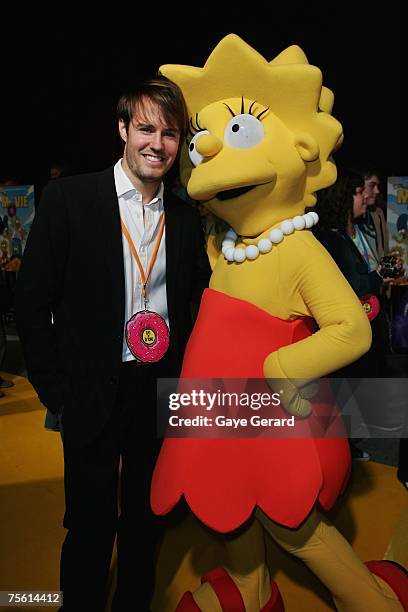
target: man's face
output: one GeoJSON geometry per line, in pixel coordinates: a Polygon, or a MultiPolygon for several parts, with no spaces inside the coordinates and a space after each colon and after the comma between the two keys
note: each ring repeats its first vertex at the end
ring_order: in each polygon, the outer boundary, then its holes
{"type": "Polygon", "coordinates": [[[143,106],[143,113],[136,113],[129,125],[127,134],[124,121],[119,120],[119,131],[122,138],[125,142],[124,155],[124,168],[130,172],[135,184],[159,183],[172,166],[177,156],[180,138],[180,131],[173,125],[167,125],[162,116],[159,108],[147,99],[143,106]]]}
{"type": "Polygon", "coordinates": [[[379,178],[375,175],[373,175],[365,179],[364,190],[364,194],[365,202],[370,206],[375,205],[377,196],[380,192],[379,186],[380,184],[379,178]]]}

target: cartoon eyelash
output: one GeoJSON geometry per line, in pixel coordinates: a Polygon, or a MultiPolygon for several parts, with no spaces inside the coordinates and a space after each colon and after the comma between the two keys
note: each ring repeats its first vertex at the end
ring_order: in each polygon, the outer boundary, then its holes
{"type": "MultiPolygon", "coordinates": [[[[254,116],[259,120],[269,109],[269,107],[268,107],[262,111],[257,115],[254,115],[252,111],[253,107],[256,103],[255,99],[250,105],[248,110],[248,114],[254,116]]],[[[241,109],[239,114],[244,114],[245,112],[244,103],[244,99],[242,95],[241,100],[241,109]]],[[[237,116],[237,114],[230,108],[228,104],[224,103],[224,106],[228,109],[232,116],[233,117],[237,116]]]]}
{"type": "Polygon", "coordinates": [[[226,108],[228,109],[232,116],[233,117],[237,116],[236,115],[229,106],[228,104],[224,103],[223,103],[226,108]]]}
{"type": "Polygon", "coordinates": [[[267,107],[257,115],[256,116],[256,117],[259,121],[263,115],[269,110],[269,107],[267,107]]]}
{"type": "Polygon", "coordinates": [[[192,117],[190,117],[189,122],[189,130],[188,130],[192,137],[197,133],[204,130],[205,129],[200,126],[198,119],[198,113],[196,113],[195,118],[195,125],[192,117]]]}

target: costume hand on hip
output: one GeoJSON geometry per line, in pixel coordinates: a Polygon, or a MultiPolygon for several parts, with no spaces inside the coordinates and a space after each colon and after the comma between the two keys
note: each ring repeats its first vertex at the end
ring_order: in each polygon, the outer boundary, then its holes
{"type": "Polygon", "coordinates": [[[279,393],[281,405],[285,411],[289,414],[299,418],[306,418],[311,414],[312,406],[310,400],[318,393],[318,381],[311,379],[291,379],[286,377],[279,363],[277,352],[273,352],[267,357],[264,363],[264,373],[268,384],[274,392],[279,393]]]}

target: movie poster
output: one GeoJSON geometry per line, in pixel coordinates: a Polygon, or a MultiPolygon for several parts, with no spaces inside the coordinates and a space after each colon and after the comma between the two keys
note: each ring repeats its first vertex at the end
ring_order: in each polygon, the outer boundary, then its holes
{"type": "Polygon", "coordinates": [[[35,212],[34,203],[34,185],[26,185],[10,186],[0,185],[0,201],[1,205],[0,222],[0,265],[4,265],[9,262],[12,258],[17,257],[21,258],[24,250],[28,234],[32,224],[35,212]]]}
{"type": "Polygon", "coordinates": [[[403,261],[404,266],[408,266],[408,231],[407,227],[408,217],[408,176],[401,176],[399,177],[388,177],[387,198],[387,223],[389,235],[389,239],[390,251],[398,251],[403,261]]]}
{"type": "MultiPolygon", "coordinates": [[[[387,223],[389,234],[389,241],[390,251],[397,251],[402,259],[405,270],[405,277],[408,277],[408,230],[407,226],[408,218],[408,176],[388,177],[387,200],[387,223]]],[[[392,302],[391,331],[391,338],[393,351],[408,353],[408,284],[406,282],[392,287],[392,291],[391,298],[392,302]]]]}

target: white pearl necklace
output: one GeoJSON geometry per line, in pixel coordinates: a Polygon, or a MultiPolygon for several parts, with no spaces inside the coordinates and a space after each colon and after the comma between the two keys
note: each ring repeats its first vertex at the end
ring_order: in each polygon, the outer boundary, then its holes
{"type": "Polygon", "coordinates": [[[247,259],[252,260],[256,259],[260,253],[266,253],[270,252],[274,244],[280,243],[283,239],[284,235],[290,235],[296,230],[309,229],[317,224],[319,218],[317,213],[313,211],[305,214],[296,216],[290,220],[286,220],[282,221],[279,228],[270,229],[269,237],[260,239],[256,245],[255,244],[244,247],[235,247],[238,236],[236,232],[231,228],[227,231],[222,244],[222,253],[227,261],[232,262],[241,263],[247,259]]]}

